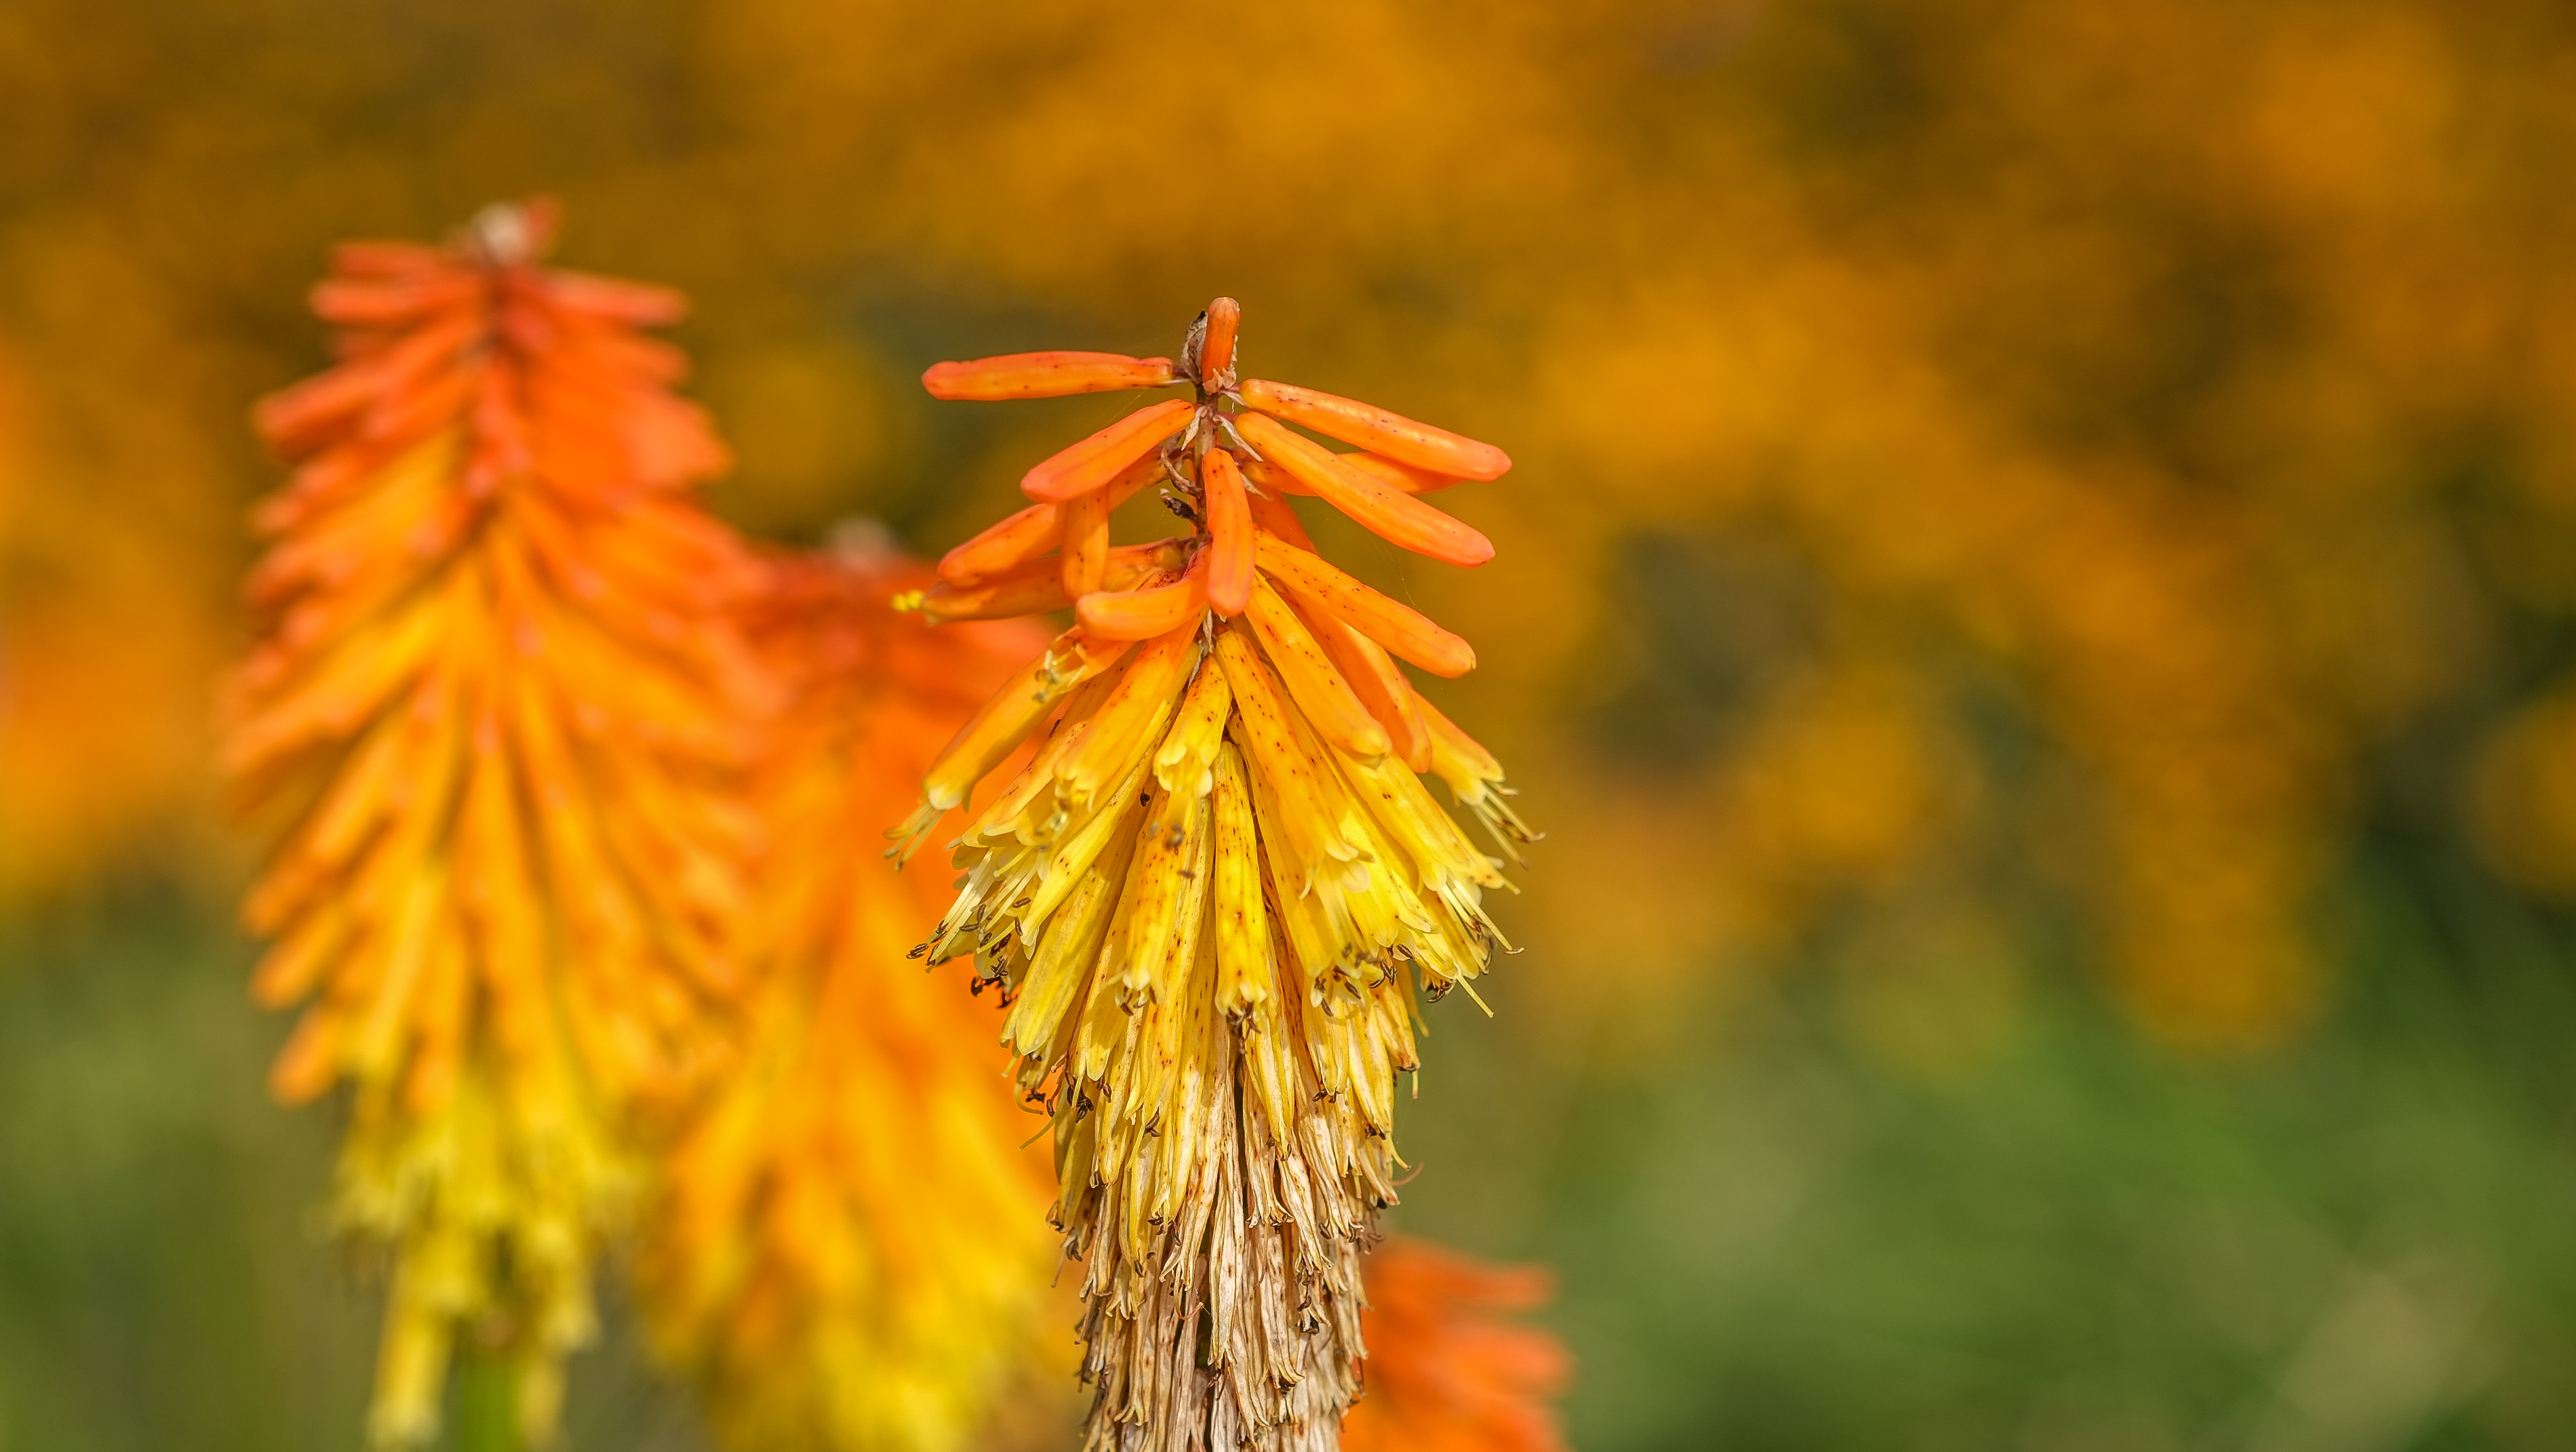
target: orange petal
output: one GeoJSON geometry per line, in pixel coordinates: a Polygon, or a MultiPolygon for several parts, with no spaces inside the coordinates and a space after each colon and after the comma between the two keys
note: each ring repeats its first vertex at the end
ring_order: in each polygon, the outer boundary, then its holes
{"type": "Polygon", "coordinates": [[[1035,660],[1014,674],[953,737],[924,777],[925,804],[941,812],[963,803],[977,782],[993,769],[1043,720],[1056,701],[1075,686],[1104,670],[1124,652],[1124,643],[1091,638],[1079,629],[1063,633],[1035,660]]]}
{"type": "Polygon", "coordinates": [[[1354,857],[1353,846],[1333,824],[1337,817],[1326,804],[1314,763],[1299,744],[1297,731],[1288,718],[1289,701],[1276,673],[1244,621],[1238,619],[1216,632],[1216,656],[1232,694],[1235,717],[1227,732],[1253,760],[1258,775],[1280,802],[1279,823],[1287,848],[1268,859],[1282,894],[1302,897],[1320,874],[1335,872],[1334,863],[1354,857]]]}
{"type": "Polygon", "coordinates": [[[1077,618],[1085,630],[1103,640],[1139,640],[1167,634],[1207,609],[1207,555],[1203,550],[1180,578],[1169,583],[1121,592],[1099,592],[1081,597],[1076,603],[1077,618]]]}
{"type": "Polygon", "coordinates": [[[1184,537],[1172,537],[1142,544],[1113,547],[1109,553],[1104,575],[1104,588],[1113,591],[1128,590],[1159,570],[1179,571],[1187,564],[1190,541],[1184,537]]]}
{"type": "Polygon", "coordinates": [[[1418,774],[1431,766],[1431,740],[1428,723],[1416,706],[1416,698],[1395,662],[1383,647],[1342,619],[1308,606],[1298,611],[1368,712],[1387,732],[1391,750],[1418,774]]]}
{"type": "Polygon", "coordinates": [[[1512,464],[1501,449],[1353,400],[1292,385],[1252,379],[1241,384],[1240,393],[1245,405],[1425,470],[1466,479],[1489,480],[1500,477],[1512,464]]]}
{"type": "Polygon", "coordinates": [[[1052,502],[1026,506],[949,551],[940,561],[936,571],[940,579],[960,588],[974,586],[1035,559],[1058,546],[1061,529],[1060,507],[1052,502]]]}
{"type": "Polygon", "coordinates": [[[1186,400],[1168,399],[1138,411],[1063,450],[1029,470],[1021,482],[1025,494],[1040,501],[1055,502],[1109,482],[1165,440],[1185,428],[1196,407],[1186,400]]]}
{"type": "Polygon", "coordinates": [[[1401,657],[1439,676],[1456,677],[1474,668],[1476,656],[1468,642],[1409,607],[1370,588],[1318,556],[1265,533],[1258,541],[1257,559],[1262,572],[1311,609],[1338,618],[1401,657]]]}
{"type": "MultiPolygon", "coordinates": [[[[1274,493],[1254,493],[1249,496],[1250,511],[1257,529],[1303,549],[1312,551],[1314,547],[1297,514],[1285,498],[1274,493]]],[[[1246,465],[1247,478],[1251,477],[1253,471],[1269,467],[1264,465],[1246,465]]]]}
{"type": "Polygon", "coordinates": [[[1235,348],[1240,318],[1240,304],[1230,297],[1220,297],[1210,304],[1204,315],[1206,325],[1199,353],[1199,382],[1202,389],[1213,392],[1232,387],[1235,361],[1235,348]]]}
{"type": "Polygon", "coordinates": [[[1061,504],[1062,548],[1060,575],[1063,593],[1070,600],[1099,591],[1104,580],[1109,544],[1110,507],[1108,486],[1079,495],[1061,504]]]}
{"type": "Polygon", "coordinates": [[[1232,456],[1222,449],[1212,449],[1202,458],[1200,472],[1209,543],[1208,594],[1210,606],[1227,619],[1242,614],[1250,600],[1254,573],[1254,528],[1243,478],[1232,456]]]}
{"type": "MultiPolygon", "coordinates": [[[[1408,494],[1435,492],[1467,482],[1461,478],[1434,473],[1373,453],[1359,452],[1334,455],[1342,464],[1408,494]]],[[[1256,463],[1245,466],[1247,477],[1262,488],[1287,495],[1312,497],[1316,491],[1283,469],[1256,463]]]]}
{"type": "Polygon", "coordinates": [[[1388,733],[1369,712],[1306,625],[1268,583],[1257,581],[1246,616],[1292,698],[1325,741],[1355,756],[1373,760],[1391,749],[1388,733]]]}
{"type": "Polygon", "coordinates": [[[1239,465],[1248,482],[1258,490],[1279,497],[1295,496],[1314,497],[1315,491],[1277,464],[1257,459],[1245,459],[1239,465]]]}
{"type": "Polygon", "coordinates": [[[1459,779],[1498,781],[1505,775],[1499,759],[1415,691],[1414,703],[1432,733],[1435,754],[1444,768],[1444,776],[1453,775],[1459,779]]]}
{"type": "MultiPolygon", "coordinates": [[[[1103,486],[1053,507],[1062,510],[1063,532],[1062,583],[1067,602],[1105,587],[1104,570],[1111,552],[1108,542],[1109,521],[1115,510],[1140,489],[1164,476],[1159,456],[1148,454],[1103,486]]],[[[1118,589],[1135,582],[1133,573],[1108,587],[1118,589]]]]}
{"type": "Polygon", "coordinates": [[[928,623],[1013,618],[1067,607],[1072,600],[1063,587],[1059,560],[1051,554],[963,589],[940,579],[910,598],[897,597],[897,609],[919,612],[928,623]]]}
{"type": "Polygon", "coordinates": [[[1336,456],[1348,467],[1372,476],[1408,494],[1423,494],[1447,489],[1468,481],[1461,477],[1418,467],[1378,453],[1360,452],[1336,456]]]}
{"type": "Polygon", "coordinates": [[[459,269],[402,281],[326,281],[315,285],[308,296],[312,309],[322,320],[347,327],[382,328],[410,325],[438,311],[475,300],[485,289],[485,280],[478,271],[459,269]]]}
{"type": "Polygon", "coordinates": [[[272,1063],[268,1088],[275,1099],[287,1105],[300,1105],[319,1097],[338,1076],[340,1052],[345,1023],[327,1004],[307,1009],[272,1063]]]}
{"type": "Polygon", "coordinates": [[[1170,359],[1075,351],[1049,351],[999,356],[964,362],[942,362],[922,374],[923,386],[935,397],[947,400],[993,401],[1062,396],[1160,386],[1177,381],[1170,359]]]}
{"type": "Polygon", "coordinates": [[[1465,566],[1479,565],[1493,557],[1493,546],[1480,532],[1342,463],[1338,457],[1265,415],[1248,413],[1237,416],[1237,429],[1266,459],[1289,472],[1340,511],[1392,543],[1436,559],[1465,566]]]}

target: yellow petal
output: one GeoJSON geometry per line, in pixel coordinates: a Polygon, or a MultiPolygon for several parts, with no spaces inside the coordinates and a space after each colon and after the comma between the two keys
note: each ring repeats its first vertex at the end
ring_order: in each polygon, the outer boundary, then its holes
{"type": "Polygon", "coordinates": [[[1227,744],[1217,756],[1213,787],[1214,865],[1212,920],[1216,966],[1216,1004],[1228,1019],[1242,1019],[1274,995],[1275,986],[1256,825],[1249,778],[1237,748],[1227,744]]]}

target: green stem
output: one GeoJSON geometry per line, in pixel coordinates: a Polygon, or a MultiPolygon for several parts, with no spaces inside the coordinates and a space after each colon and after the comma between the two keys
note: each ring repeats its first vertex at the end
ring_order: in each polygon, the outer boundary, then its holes
{"type": "Polygon", "coordinates": [[[524,1452],[518,1404],[521,1369],[517,1358],[503,1348],[492,1346],[469,1330],[459,1336],[454,1372],[453,1452],[524,1452]]]}

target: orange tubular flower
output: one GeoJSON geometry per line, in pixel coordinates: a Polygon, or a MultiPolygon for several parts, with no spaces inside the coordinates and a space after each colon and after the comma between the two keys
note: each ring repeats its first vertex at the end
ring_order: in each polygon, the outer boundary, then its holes
{"type": "Polygon", "coordinates": [[[939,399],[992,401],[1061,396],[1159,386],[1176,381],[1170,359],[1162,358],[1140,359],[1114,354],[1059,351],[1012,355],[962,363],[941,363],[926,371],[922,380],[927,391],[939,399]]]}
{"type": "MultiPolygon", "coordinates": [[[[1086,1445],[1095,1452],[1323,1452],[1336,1444],[1363,1354],[1359,1268],[1381,1206],[1394,1202],[1394,1076],[1413,1069],[1417,994],[1436,998],[1483,972],[1498,941],[1482,898],[1506,881],[1432,798],[1416,771],[1429,768],[1509,842],[1526,839],[1487,756],[1420,702],[1387,650],[1461,671],[1474,659],[1463,642],[1317,561],[1292,509],[1263,481],[1274,467],[1330,480],[1323,496],[1397,539],[1481,559],[1482,537],[1255,412],[1234,392],[1237,307],[1222,298],[1193,326],[1177,373],[1199,396],[1147,408],[1032,470],[1031,494],[1053,500],[1151,466],[1174,509],[1199,524],[1178,565],[1078,596],[1078,625],[1003,688],[924,776],[924,805],[901,834],[905,853],[1017,743],[1033,738],[1035,754],[956,840],[959,896],[921,952],[936,962],[972,954],[978,981],[1000,985],[1022,1093],[1052,1116],[1065,1253],[1084,1262],[1086,1377],[1096,1385],[1086,1445]]],[[[985,376],[999,365],[955,364],[938,376],[985,376]]]]}
{"type": "Polygon", "coordinates": [[[1553,1335],[1502,1319],[1506,1314],[1534,1309],[1548,1301],[1552,1289],[1544,1269],[1489,1266],[1417,1239],[1397,1238],[1384,1245],[1367,1262],[1368,1311],[1363,1322],[1372,1349],[1367,1366],[1367,1396],[1355,1406],[1341,1429],[1343,1452],[1567,1452],[1550,1401],[1568,1380],[1569,1358],[1553,1335]]]}
{"type": "Polygon", "coordinates": [[[489,208],[453,246],[344,246],[313,305],[344,330],[340,365],[261,404],[257,423],[297,471],[255,516],[270,544],[248,587],[265,635],[227,687],[225,765],[247,805],[292,824],[244,910],[250,929],[275,940],[254,985],[266,1005],[312,1001],[272,1072],[278,1095],[299,1102],[348,1083],[354,1111],[337,1175],[334,1216],[349,1231],[390,1246],[394,1270],[371,1423],[378,1445],[415,1445],[431,1436],[452,1338],[467,1325],[517,1358],[520,1421],[535,1436],[553,1423],[563,1354],[591,1337],[590,1260],[634,1188],[627,1129],[637,1113],[679,1103],[724,1052],[705,1027],[734,995],[738,976],[722,942],[741,909],[745,820],[728,787],[768,691],[729,614],[760,577],[757,563],[686,492],[727,462],[700,409],[670,394],[684,361],[636,329],[675,321],[684,304],[664,290],[540,268],[551,208],[489,208]]]}
{"type": "Polygon", "coordinates": [[[1060,1334],[1045,1274],[1054,1249],[1041,1221],[1049,1173],[996,1080],[1002,1062],[981,1008],[903,961],[921,917],[938,911],[936,884],[898,877],[880,858],[845,851],[851,830],[900,812],[943,740],[1045,635],[1018,621],[937,634],[887,608],[889,591],[924,584],[929,571],[880,548],[852,545],[820,558],[781,558],[748,619],[752,640],[792,697],[764,748],[754,796],[766,828],[746,955],[762,972],[745,1064],[692,1120],[666,1157],[667,1187],[638,1257],[640,1299],[663,1355],[706,1391],[711,1422],[728,1448],[944,1452],[974,1444],[999,1398],[1027,1392],[1027,1369],[1060,1334]]]}

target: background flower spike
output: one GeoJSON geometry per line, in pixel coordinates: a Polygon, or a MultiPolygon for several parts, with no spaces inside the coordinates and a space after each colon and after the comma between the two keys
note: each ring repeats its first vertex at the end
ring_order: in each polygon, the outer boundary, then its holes
{"type": "Polygon", "coordinates": [[[702,411],[670,392],[684,360],[634,329],[680,315],[677,294],[541,267],[550,207],[489,207],[454,245],[342,248],[340,274],[315,291],[316,309],[349,329],[341,363],[257,410],[272,447],[299,462],[291,483],[258,511],[268,547],[249,584],[261,637],[225,688],[223,759],[241,806],[292,825],[244,905],[247,926],[278,943],[257,984],[266,1003],[312,999],[272,1077],[287,1098],[349,1090],[329,1219],[391,1263],[368,1437],[380,1449],[430,1442],[460,1334],[504,1374],[517,1436],[535,1444],[552,1432],[566,1354],[593,1337],[591,1266],[641,1187],[643,1131],[696,1093],[730,1052],[722,1029],[745,983],[728,934],[749,898],[741,777],[776,693],[733,616],[766,582],[762,563],[691,497],[727,460],[702,411]]]}
{"type": "Polygon", "coordinates": [[[904,960],[949,893],[945,876],[895,872],[875,854],[849,852],[849,825],[900,813],[942,740],[1047,635],[1034,620],[932,632],[888,608],[888,595],[930,581],[927,565],[844,539],[825,551],[772,554],[766,589],[742,611],[754,647],[787,696],[764,733],[751,798],[762,836],[741,936],[758,977],[740,1016],[740,1064],[684,1115],[655,1160],[661,1175],[632,1251],[636,1296],[657,1360],[698,1390],[712,1446],[734,1452],[955,1452],[995,1444],[995,1423],[1066,1419],[1070,1401],[1057,1386],[1063,1312],[1048,1275],[1059,1248],[1041,1218],[1052,1188],[1046,1156],[1026,1151],[1024,1114],[995,1084],[992,1017],[984,1005],[904,960]]]}
{"type": "Polygon", "coordinates": [[[1569,1452],[1550,1402],[1570,1381],[1571,1357],[1552,1334],[1505,1318],[1543,1306],[1553,1293],[1551,1278],[1543,1268],[1492,1266],[1410,1236],[1396,1236],[1379,1248],[1367,1262],[1368,1313],[1363,1322],[1372,1348],[1368,1397],[1352,1410],[1342,1429],[1341,1452],[1569,1452]]]}

